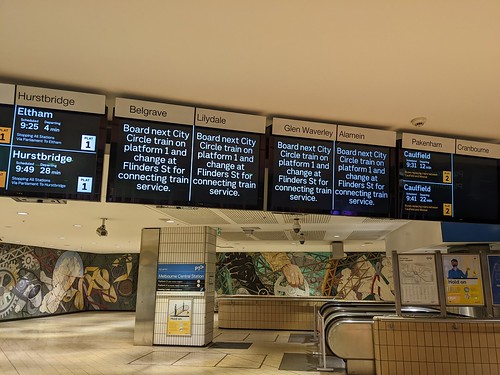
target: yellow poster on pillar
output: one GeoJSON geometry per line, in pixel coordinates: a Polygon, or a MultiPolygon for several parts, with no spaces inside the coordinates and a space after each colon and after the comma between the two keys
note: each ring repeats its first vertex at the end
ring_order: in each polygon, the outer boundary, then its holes
{"type": "Polygon", "coordinates": [[[442,256],[445,287],[446,291],[446,305],[469,306],[477,306],[484,305],[483,283],[482,278],[480,257],[476,254],[447,254],[442,256]]]}
{"type": "Polygon", "coordinates": [[[168,310],[167,335],[191,335],[191,325],[192,303],[192,299],[170,299],[168,305],[168,310]]]}

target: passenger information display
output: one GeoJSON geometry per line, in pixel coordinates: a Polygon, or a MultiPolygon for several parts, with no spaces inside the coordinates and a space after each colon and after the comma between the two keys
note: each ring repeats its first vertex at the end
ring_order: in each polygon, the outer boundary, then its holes
{"type": "Polygon", "coordinates": [[[170,205],[191,205],[211,207],[262,209],[263,185],[262,187],[263,164],[261,146],[261,139],[265,131],[265,117],[219,111],[118,98],[116,102],[115,113],[115,124],[113,128],[107,200],[115,202],[125,202],[170,205]]]}
{"type": "Polygon", "coordinates": [[[24,86],[1,85],[0,94],[0,146],[0,192],[4,195],[64,199],[99,200],[105,140],[105,96],[24,86]]]}
{"type": "Polygon", "coordinates": [[[495,158],[497,145],[477,143],[446,138],[425,136],[405,133],[402,139],[402,147],[400,151],[400,203],[401,217],[409,219],[458,220],[495,222],[499,220],[498,197],[499,193],[498,172],[498,159],[495,158]],[[478,155],[478,157],[468,155],[478,155]]]}
{"type": "Polygon", "coordinates": [[[439,305],[438,280],[436,268],[435,254],[398,254],[397,258],[398,262],[400,292],[401,304],[414,306],[417,305],[439,305]]]}
{"type": "Polygon", "coordinates": [[[395,133],[327,124],[275,118],[273,122],[273,136],[270,142],[270,184],[268,198],[268,209],[274,211],[320,213],[346,215],[388,216],[390,209],[390,170],[391,150],[395,145],[395,133]]]}

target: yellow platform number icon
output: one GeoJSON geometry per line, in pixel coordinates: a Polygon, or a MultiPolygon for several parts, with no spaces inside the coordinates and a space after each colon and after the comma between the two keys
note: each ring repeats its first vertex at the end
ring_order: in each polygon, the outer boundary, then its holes
{"type": "Polygon", "coordinates": [[[452,216],[452,204],[448,203],[444,203],[443,206],[443,215],[446,216],[452,216]]]}
{"type": "Polygon", "coordinates": [[[452,176],[451,171],[443,171],[443,183],[452,183],[452,176]]]}
{"type": "Polygon", "coordinates": [[[6,176],[7,172],[5,171],[0,171],[0,188],[5,188],[6,180],[6,176]]]}
{"type": "Polygon", "coordinates": [[[11,128],[4,127],[0,127],[0,143],[4,143],[6,144],[10,143],[11,132],[11,128]]]}

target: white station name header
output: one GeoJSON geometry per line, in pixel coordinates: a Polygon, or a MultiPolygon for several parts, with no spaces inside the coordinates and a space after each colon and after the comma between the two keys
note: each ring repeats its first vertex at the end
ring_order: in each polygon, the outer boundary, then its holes
{"type": "Polygon", "coordinates": [[[196,108],[195,126],[199,126],[223,129],[264,134],[266,126],[266,117],[262,116],[214,110],[200,108],[196,108]]]}
{"type": "Polygon", "coordinates": [[[105,96],[102,95],[52,89],[24,86],[17,86],[17,90],[14,102],[18,105],[43,108],[52,109],[58,109],[68,111],[73,111],[89,113],[105,114],[105,96]]]}
{"type": "Polygon", "coordinates": [[[280,118],[274,118],[272,130],[273,135],[278,135],[296,137],[334,141],[336,140],[337,126],[338,125],[315,122],[297,120],[280,118]]]}
{"type": "Polygon", "coordinates": [[[119,117],[162,122],[180,124],[193,125],[194,115],[195,109],[192,107],[145,101],[121,98],[116,98],[115,103],[115,116],[119,117]]]}

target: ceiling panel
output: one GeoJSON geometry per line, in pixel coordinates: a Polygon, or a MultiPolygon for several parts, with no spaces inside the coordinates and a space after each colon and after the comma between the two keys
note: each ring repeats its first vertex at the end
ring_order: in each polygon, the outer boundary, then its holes
{"type": "Polygon", "coordinates": [[[233,210],[213,210],[223,217],[227,218],[229,222],[232,222],[236,224],[279,224],[276,218],[271,212],[257,211],[233,210]]]}
{"type": "MultiPolygon", "coordinates": [[[[139,2],[134,0],[109,0],[84,2],[2,1],[0,8],[1,82],[25,84],[106,94],[109,115],[116,96],[252,113],[271,117],[276,116],[493,142],[500,143],[500,2],[485,0],[452,2],[428,0],[413,2],[387,0],[383,2],[334,0],[314,2],[279,0],[267,2],[220,0],[196,3],[176,1],[139,2]],[[415,127],[410,120],[421,116],[428,117],[424,127],[415,127]]],[[[15,202],[8,198],[0,198],[0,239],[9,242],[85,251],[106,252],[138,251],[142,227],[206,225],[222,228],[221,247],[233,240],[255,244],[261,242],[244,236],[241,226],[257,226],[264,241],[276,239],[278,249],[293,240],[290,231],[294,217],[299,217],[302,228],[308,238],[304,250],[317,238],[316,249],[338,239],[346,242],[346,248],[361,249],[364,240],[379,238],[403,225],[406,221],[320,215],[297,215],[257,211],[160,208],[153,206],[80,202],[57,205],[15,202]],[[109,236],[99,238],[94,231],[103,217],[108,218],[109,236]],[[29,211],[27,218],[16,214],[20,211],[29,211]]]]}
{"type": "Polygon", "coordinates": [[[286,214],[281,214],[284,223],[289,223],[293,224],[295,219],[298,218],[301,224],[325,224],[330,222],[331,216],[327,215],[307,214],[288,214],[284,213],[286,214]]]}
{"type": "Polygon", "coordinates": [[[348,240],[379,240],[383,239],[386,235],[390,233],[390,231],[373,231],[366,230],[362,231],[354,231],[345,239],[348,240]]]}
{"type": "Polygon", "coordinates": [[[154,207],[154,210],[164,214],[170,218],[188,225],[216,225],[229,224],[229,221],[228,221],[219,215],[213,210],[206,208],[196,208],[184,207],[174,208],[154,207]]]}

